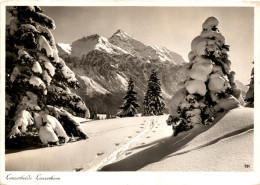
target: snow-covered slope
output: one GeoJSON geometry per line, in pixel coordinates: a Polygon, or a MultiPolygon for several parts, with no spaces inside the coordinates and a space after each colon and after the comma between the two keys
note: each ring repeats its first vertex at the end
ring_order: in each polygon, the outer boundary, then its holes
{"type": "Polygon", "coordinates": [[[156,60],[163,62],[167,61],[171,62],[175,64],[181,64],[184,62],[182,57],[176,53],[173,52],[169,50],[165,47],[161,47],[155,46],[151,47],[146,45],[139,41],[133,38],[123,31],[119,30],[113,34],[109,39],[110,42],[119,47],[122,48],[132,54],[132,55],[144,58],[148,61],[158,61],[156,60]]]}
{"type": "Polygon", "coordinates": [[[80,141],[75,143],[69,143],[60,147],[42,148],[27,150],[20,152],[14,151],[10,151],[5,155],[7,171],[87,171],[97,170],[100,168],[104,171],[134,171],[138,170],[145,171],[229,171],[242,172],[254,170],[253,130],[254,128],[254,109],[250,108],[237,108],[219,116],[211,126],[196,125],[194,128],[188,131],[179,133],[175,138],[171,136],[172,132],[170,127],[166,124],[167,115],[160,116],[140,117],[112,119],[96,121],[89,121],[82,123],[82,127],[89,137],[89,139],[80,141]],[[52,156],[60,156],[56,158],[52,156]]]}
{"type": "Polygon", "coordinates": [[[179,133],[176,137],[169,137],[171,128],[164,124],[165,125],[160,124],[162,120],[158,121],[147,135],[133,145],[117,159],[115,163],[109,164],[101,169],[105,171],[131,171],[135,170],[148,171],[254,171],[254,147],[253,140],[254,118],[254,109],[250,108],[237,108],[218,116],[213,125],[204,127],[202,124],[197,125],[192,129],[188,131],[179,133]]]}
{"type": "Polygon", "coordinates": [[[71,54],[71,45],[69,44],[61,43],[56,44],[61,47],[63,50],[64,51],[69,54],[71,54]]]}
{"type": "Polygon", "coordinates": [[[59,52],[59,56],[63,58],[64,60],[64,58],[68,58],[71,54],[71,45],[69,44],[61,43],[57,43],[56,46],[59,52]]]}
{"type": "MultiPolygon", "coordinates": [[[[148,46],[130,36],[121,30],[118,30],[108,39],[96,34],[81,38],[75,41],[71,45],[71,55],[64,55],[63,47],[58,47],[59,53],[65,61],[73,70],[78,75],[96,83],[94,84],[90,83],[78,78],[81,88],[75,91],[73,91],[83,97],[87,103],[91,104],[90,107],[92,107],[93,99],[99,95],[99,99],[104,99],[107,94],[103,92],[110,92],[110,99],[116,100],[119,104],[109,108],[109,110],[102,105],[99,110],[106,113],[112,111],[113,114],[117,112],[117,109],[120,104],[119,100],[124,93],[127,87],[127,82],[131,76],[135,84],[136,88],[141,103],[142,102],[147,88],[147,81],[153,69],[156,70],[161,81],[162,92],[165,99],[169,99],[177,90],[177,83],[183,79],[183,73],[179,70],[185,61],[181,56],[171,51],[164,47],[152,46],[154,47],[148,46]],[[97,86],[101,87],[104,89],[101,91],[97,86]]],[[[108,101],[102,101],[106,104],[108,101]]]]}
{"type": "Polygon", "coordinates": [[[125,53],[129,53],[122,49],[112,44],[105,38],[97,34],[96,34],[85,37],[84,37],[73,42],[72,45],[72,56],[78,57],[82,57],[82,56],[87,54],[91,51],[93,50],[97,50],[110,54],[117,54],[119,55],[125,53]]]}
{"type": "Polygon", "coordinates": [[[167,170],[190,171],[253,171],[254,167],[254,146],[253,142],[254,132],[254,109],[250,108],[238,108],[230,111],[221,118],[220,118],[218,122],[209,129],[202,133],[186,144],[179,150],[166,157],[158,163],[150,164],[140,170],[146,171],[157,171],[158,168],[161,171],[167,170]],[[181,159],[181,163],[177,164],[181,159]]]}
{"type": "Polygon", "coordinates": [[[80,77],[85,83],[85,85],[89,88],[86,88],[86,93],[90,96],[94,95],[92,93],[108,94],[111,93],[105,89],[99,84],[93,80],[85,76],[80,76],[80,77]]]}

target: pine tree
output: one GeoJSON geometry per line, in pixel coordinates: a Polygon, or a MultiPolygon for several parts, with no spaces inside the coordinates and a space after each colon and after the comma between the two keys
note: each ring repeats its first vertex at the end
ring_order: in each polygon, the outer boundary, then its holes
{"type": "MultiPolygon", "coordinates": [[[[188,56],[190,63],[185,64],[183,68],[187,75],[183,82],[178,86],[182,87],[172,98],[169,103],[170,110],[169,108],[170,115],[167,121],[168,125],[173,125],[173,130],[178,131],[176,132],[190,129],[197,124],[203,123],[204,124],[210,124],[218,112],[227,111],[242,106],[244,101],[241,96],[241,90],[237,88],[237,84],[235,82],[235,72],[231,70],[231,62],[228,57],[229,46],[225,44],[225,38],[218,29],[219,20],[215,17],[208,17],[202,25],[202,30],[201,34],[193,39],[191,43],[191,51],[188,56]]],[[[178,133],[174,133],[175,136],[178,133]]]]}
{"type": "Polygon", "coordinates": [[[87,138],[80,128],[80,124],[76,122],[71,114],[77,114],[85,117],[89,117],[89,111],[80,97],[70,92],[69,88],[78,88],[79,84],[74,74],[61,58],[59,58],[54,38],[50,29],[55,29],[55,25],[54,21],[43,13],[40,7],[36,6],[17,6],[8,10],[13,18],[10,23],[6,28],[6,131],[7,139],[28,133],[28,125],[34,125],[38,130],[41,141],[45,144],[52,142],[58,142],[57,137],[63,137],[67,141],[67,135],[79,136],[83,138],[87,138]]]}
{"type": "Polygon", "coordinates": [[[251,72],[251,78],[248,91],[246,92],[245,101],[247,102],[246,107],[254,107],[254,67],[251,72]]]}
{"type": "Polygon", "coordinates": [[[135,101],[138,101],[138,98],[136,97],[137,93],[134,89],[134,81],[130,78],[129,82],[128,83],[128,89],[124,98],[125,102],[124,103],[120,108],[122,110],[119,115],[121,117],[131,117],[135,116],[136,113],[137,115],[137,109],[141,106],[135,101]]]}
{"type": "Polygon", "coordinates": [[[163,100],[160,81],[158,77],[157,78],[157,73],[153,70],[148,82],[148,89],[145,96],[144,101],[144,110],[143,115],[162,115],[164,110],[165,110],[165,104],[163,100]]]}

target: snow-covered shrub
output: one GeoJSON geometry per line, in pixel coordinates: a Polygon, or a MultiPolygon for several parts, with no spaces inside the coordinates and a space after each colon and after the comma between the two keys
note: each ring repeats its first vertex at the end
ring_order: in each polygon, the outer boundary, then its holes
{"type": "Polygon", "coordinates": [[[230,72],[231,62],[228,58],[227,52],[229,51],[229,46],[225,44],[225,37],[220,32],[217,27],[219,23],[218,19],[215,17],[209,17],[203,24],[201,34],[193,39],[191,43],[191,48],[192,50],[188,55],[190,63],[186,64],[183,68],[187,75],[184,81],[184,88],[181,83],[182,90],[181,88],[172,98],[169,103],[169,111],[170,115],[167,121],[167,125],[172,125],[175,131],[174,135],[177,135],[181,131],[189,129],[200,123],[207,124],[212,121],[217,113],[223,111],[227,111],[239,107],[244,104],[241,94],[241,90],[238,89],[234,79],[235,72],[231,71],[230,72]]]}
{"type": "Polygon", "coordinates": [[[85,104],[80,97],[70,92],[68,88],[75,88],[79,87],[74,73],[68,68],[63,60],[59,58],[54,38],[50,30],[55,28],[55,24],[53,20],[47,16],[43,14],[39,6],[17,6],[8,10],[13,18],[10,23],[6,28],[6,93],[7,97],[6,102],[6,135],[12,137],[19,134],[25,134],[28,130],[28,126],[34,125],[36,131],[37,129],[41,140],[45,145],[49,142],[58,142],[57,138],[62,137],[65,143],[69,140],[66,132],[74,134],[75,130],[80,132],[79,136],[86,139],[86,137],[79,125],[74,123],[67,127],[62,124],[75,121],[72,115],[63,117],[62,121],[50,115],[47,107],[54,105],[59,108],[63,107],[77,114],[89,117],[89,111],[85,104]]]}

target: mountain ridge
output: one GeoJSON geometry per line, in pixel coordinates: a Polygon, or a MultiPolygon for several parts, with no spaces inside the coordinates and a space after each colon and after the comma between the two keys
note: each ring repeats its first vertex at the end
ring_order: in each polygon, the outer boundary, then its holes
{"type": "Polygon", "coordinates": [[[75,73],[80,83],[81,88],[75,91],[71,90],[82,97],[90,107],[90,110],[98,106],[98,111],[104,113],[110,112],[115,113],[117,112],[117,108],[123,103],[123,96],[127,88],[127,83],[130,77],[134,80],[141,105],[145,94],[149,77],[152,70],[157,71],[159,79],[161,80],[162,96],[167,100],[178,90],[177,83],[183,79],[183,75],[181,69],[182,65],[186,63],[182,56],[162,46],[148,46],[130,36],[122,30],[118,30],[108,39],[97,34],[83,37],[72,42],[71,47],[71,53],[65,52],[61,46],[57,47],[59,51],[60,56],[75,73]],[[114,107],[108,108],[105,110],[102,105],[114,103],[114,107]],[[106,99],[108,95],[114,100],[113,103],[110,100],[100,101],[106,99]],[[97,101],[97,97],[99,97],[98,103],[92,101],[97,101]]]}

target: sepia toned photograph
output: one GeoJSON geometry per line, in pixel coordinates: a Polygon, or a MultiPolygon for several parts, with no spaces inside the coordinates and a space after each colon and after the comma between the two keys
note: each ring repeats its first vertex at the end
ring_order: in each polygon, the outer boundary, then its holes
{"type": "Polygon", "coordinates": [[[254,77],[255,61],[254,54],[255,6],[119,6],[115,3],[110,6],[66,6],[61,3],[57,5],[40,5],[31,3],[28,5],[2,6],[1,14],[5,18],[1,33],[4,29],[4,46],[1,64],[4,68],[1,80],[1,91],[4,95],[1,112],[4,117],[1,129],[2,149],[1,158],[4,174],[1,178],[5,184],[14,184],[19,181],[32,184],[54,182],[61,183],[61,174],[66,171],[73,175],[80,171],[81,177],[95,171],[95,176],[112,172],[146,172],[168,173],[189,172],[229,172],[254,173],[255,169],[254,125],[255,121],[254,77]]]}

